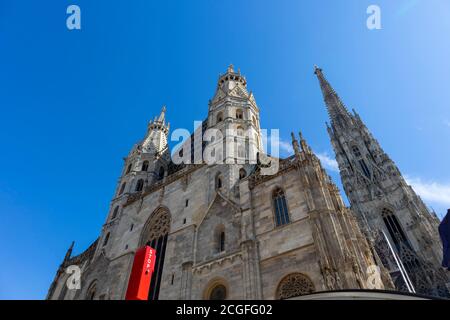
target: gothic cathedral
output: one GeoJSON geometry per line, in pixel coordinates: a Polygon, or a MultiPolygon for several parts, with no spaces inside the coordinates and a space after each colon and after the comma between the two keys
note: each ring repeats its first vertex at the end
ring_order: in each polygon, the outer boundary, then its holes
{"type": "Polygon", "coordinates": [[[134,146],[124,161],[123,169],[105,223],[97,240],[82,253],[72,258],[72,244],[59,268],[46,299],[124,299],[135,253],[141,247],[149,245],[156,250],[156,261],[149,291],[149,299],[287,299],[315,292],[351,289],[407,290],[411,285],[420,293],[447,295],[446,284],[448,280],[439,268],[440,241],[437,232],[438,220],[405,182],[396,166],[383,151],[356,113],[350,114],[324,77],[319,67],[315,69],[331,119],[331,125],[328,130],[338,163],[344,188],[352,207],[346,208],[338,190],[301,134],[298,138],[292,133],[293,156],[281,159],[264,154],[260,124],[260,110],[252,92],[248,92],[246,78],[231,66],[218,79],[216,91],[208,106],[208,116],[192,135],[193,139],[171,154],[168,145],[169,125],[166,121],[166,108],[149,123],[145,137],[134,146]],[[81,269],[81,289],[68,289],[66,268],[74,264],[81,269]],[[203,154],[222,161],[212,164],[200,159],[203,154]],[[275,163],[277,168],[268,174],[267,169],[275,163]],[[209,135],[211,128],[221,136],[209,135]]]}

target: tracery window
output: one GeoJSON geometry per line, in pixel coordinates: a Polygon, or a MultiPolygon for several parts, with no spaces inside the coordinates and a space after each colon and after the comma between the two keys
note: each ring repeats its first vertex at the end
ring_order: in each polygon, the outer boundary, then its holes
{"type": "Polygon", "coordinates": [[[310,279],[305,275],[301,273],[294,273],[288,275],[281,280],[278,286],[276,294],[276,299],[286,299],[300,296],[312,293],[315,291],[314,285],[310,279]]]}
{"type": "Polygon", "coordinates": [[[382,208],[382,214],[383,220],[390,235],[397,249],[400,245],[402,243],[409,245],[408,241],[404,232],[397,218],[393,213],[392,211],[386,208],[382,208]]]}
{"type": "Polygon", "coordinates": [[[171,219],[170,214],[165,208],[158,208],[151,216],[144,227],[141,237],[140,245],[148,245],[156,250],[155,266],[150,285],[148,299],[151,300],[158,300],[162,277],[167,241],[170,228],[170,223],[171,219]]]}
{"type": "Polygon", "coordinates": [[[290,222],[288,209],[286,200],[284,192],[281,188],[278,188],[273,191],[272,198],[274,207],[275,215],[275,220],[276,226],[279,226],[284,225],[290,222]]]}
{"type": "Polygon", "coordinates": [[[239,119],[243,119],[243,111],[241,109],[237,109],[239,110],[236,110],[236,118],[239,119]]]}
{"type": "Polygon", "coordinates": [[[352,149],[352,153],[353,151],[354,156],[358,158],[361,157],[361,153],[358,147],[357,146],[353,146],[352,149]]]}
{"type": "Polygon", "coordinates": [[[144,161],[142,165],[141,171],[148,171],[149,163],[149,161],[144,161]]]}

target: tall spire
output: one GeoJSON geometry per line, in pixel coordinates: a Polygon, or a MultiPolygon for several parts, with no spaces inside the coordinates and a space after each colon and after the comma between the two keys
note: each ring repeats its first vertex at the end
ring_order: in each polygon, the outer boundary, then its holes
{"type": "Polygon", "coordinates": [[[352,122],[352,117],[345,106],[342,102],[337,94],[330,84],[326,79],[321,69],[315,64],[315,70],[314,72],[318,78],[328,113],[333,124],[343,125],[347,122],[352,122]]]}
{"type": "Polygon", "coordinates": [[[161,112],[159,116],[158,121],[162,122],[163,124],[165,121],[165,116],[166,108],[165,104],[162,108],[161,112]]]}
{"type": "Polygon", "coordinates": [[[69,260],[71,256],[73,249],[74,245],[74,241],[73,240],[69,248],[66,253],[64,260],[65,261],[69,260]]]}
{"type": "Polygon", "coordinates": [[[300,149],[299,144],[296,138],[294,133],[292,132],[291,131],[292,143],[294,150],[294,151],[297,156],[300,152],[300,149]]]}

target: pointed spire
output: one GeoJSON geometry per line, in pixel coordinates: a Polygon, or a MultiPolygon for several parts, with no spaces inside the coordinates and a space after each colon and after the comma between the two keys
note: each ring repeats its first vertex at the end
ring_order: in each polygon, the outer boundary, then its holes
{"type": "Polygon", "coordinates": [[[291,131],[292,143],[294,150],[294,151],[297,156],[300,152],[300,149],[299,144],[296,138],[294,133],[292,132],[291,131]]]}
{"type": "Polygon", "coordinates": [[[164,105],[161,110],[161,112],[158,118],[158,121],[162,122],[163,124],[165,120],[166,106],[164,105]]]}
{"type": "Polygon", "coordinates": [[[66,253],[64,260],[64,261],[68,261],[66,260],[70,259],[73,249],[74,245],[75,242],[73,240],[69,248],[66,253]]]}
{"type": "Polygon", "coordinates": [[[234,68],[233,64],[231,64],[228,66],[227,73],[234,73],[234,68]]]}
{"type": "Polygon", "coordinates": [[[312,152],[309,146],[304,138],[301,131],[300,133],[299,131],[300,142],[301,148],[303,152],[308,153],[312,153],[312,152]]]}
{"type": "Polygon", "coordinates": [[[323,70],[316,65],[314,65],[315,70],[314,72],[317,77],[319,81],[322,92],[327,108],[332,123],[338,123],[342,125],[346,122],[351,122],[352,118],[350,114],[345,106],[340,99],[338,95],[326,79],[322,71],[323,70]]]}

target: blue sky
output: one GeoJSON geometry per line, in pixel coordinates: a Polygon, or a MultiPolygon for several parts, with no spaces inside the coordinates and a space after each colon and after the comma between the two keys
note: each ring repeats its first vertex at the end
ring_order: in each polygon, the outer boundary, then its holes
{"type": "MultiPolygon", "coordinates": [[[[2,151],[0,177],[0,299],[43,299],[71,240],[76,240],[75,254],[81,252],[97,237],[104,222],[123,162],[131,146],[145,134],[147,121],[155,116],[165,103],[172,128],[192,128],[193,121],[206,118],[208,101],[213,95],[218,75],[232,62],[244,74],[261,110],[261,127],[279,128],[282,139],[290,141],[290,131],[302,131],[313,149],[319,154],[335,181],[340,181],[333,168],[332,151],[324,125],[327,115],[317,80],[313,73],[313,65],[318,64],[349,108],[355,108],[384,148],[423,197],[441,216],[450,205],[450,89],[450,2],[446,0],[421,0],[263,1],[259,0],[197,1],[116,1],[96,0],[24,1],[0,1],[0,146],[2,151]],[[82,14],[82,30],[70,31],[66,28],[66,7],[71,4],[79,4],[82,14]],[[380,5],[382,12],[382,30],[368,30],[366,9],[371,4],[380,5]]],[[[282,151],[286,156],[290,149],[286,147],[282,151]]]]}

